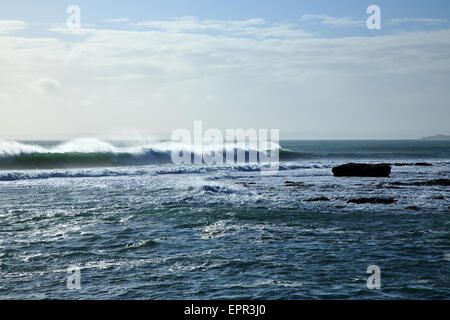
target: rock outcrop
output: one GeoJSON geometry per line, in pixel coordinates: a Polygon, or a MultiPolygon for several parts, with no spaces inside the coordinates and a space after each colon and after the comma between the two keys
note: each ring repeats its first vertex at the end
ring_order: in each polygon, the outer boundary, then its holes
{"type": "Polygon", "coordinates": [[[310,202],[325,201],[330,201],[330,199],[326,197],[322,197],[324,196],[321,197],[313,198],[305,200],[303,201],[310,202]]]}
{"type": "Polygon", "coordinates": [[[354,163],[350,163],[342,165],[333,168],[332,171],[335,176],[340,177],[344,176],[367,177],[389,177],[391,170],[391,166],[388,164],[376,164],[354,163]]]}
{"type": "Polygon", "coordinates": [[[355,199],[351,199],[347,201],[348,203],[365,204],[391,204],[396,203],[396,200],[392,198],[357,198],[355,199]]]}
{"type": "Polygon", "coordinates": [[[390,185],[401,186],[450,186],[450,179],[436,179],[434,180],[423,181],[407,182],[394,182],[390,183],[390,185]]]}
{"type": "Polygon", "coordinates": [[[432,166],[432,164],[424,162],[419,162],[415,163],[415,166],[432,166]]]}

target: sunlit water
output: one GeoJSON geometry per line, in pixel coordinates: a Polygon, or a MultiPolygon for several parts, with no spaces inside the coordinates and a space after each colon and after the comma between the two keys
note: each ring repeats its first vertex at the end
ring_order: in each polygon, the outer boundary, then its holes
{"type": "MultiPolygon", "coordinates": [[[[51,299],[275,299],[332,298],[355,299],[441,299],[450,297],[450,206],[448,186],[391,185],[392,182],[415,182],[450,178],[450,142],[403,141],[315,142],[287,141],[281,143],[282,148],[295,152],[294,156],[283,159],[278,173],[267,176],[260,175],[259,165],[178,166],[160,161],[137,162],[129,165],[88,168],[24,170],[5,166],[0,172],[0,298],[51,299]],[[332,175],[331,167],[351,161],[362,162],[428,162],[433,166],[393,166],[390,178],[337,178],[332,175]],[[368,290],[366,269],[371,264],[381,268],[381,290],[368,290]],[[68,266],[81,267],[81,290],[67,289],[68,266]],[[346,201],[359,197],[383,197],[398,200],[393,204],[353,204],[346,201]],[[306,201],[324,196],[330,201],[306,201]]],[[[26,159],[14,165],[38,161],[40,166],[46,159],[26,159]]]]}

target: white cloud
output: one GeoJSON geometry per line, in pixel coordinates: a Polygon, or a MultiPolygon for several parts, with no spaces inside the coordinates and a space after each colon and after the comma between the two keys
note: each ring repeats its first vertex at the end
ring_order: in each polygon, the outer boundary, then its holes
{"type": "Polygon", "coordinates": [[[411,23],[415,23],[432,25],[446,23],[449,21],[447,19],[427,18],[395,18],[389,20],[389,24],[394,24],[411,23]]]}
{"type": "Polygon", "coordinates": [[[6,93],[2,92],[0,92],[0,100],[8,100],[10,99],[10,95],[6,93]]]}
{"type": "Polygon", "coordinates": [[[224,33],[229,36],[251,36],[259,38],[280,37],[308,37],[312,35],[300,29],[299,30],[298,25],[287,23],[267,23],[264,19],[256,18],[238,21],[228,20],[200,20],[195,17],[183,17],[165,21],[144,21],[130,24],[131,25],[164,32],[177,33],[192,33],[219,32],[224,33]]]}
{"type": "Polygon", "coordinates": [[[19,20],[0,20],[0,35],[4,35],[10,33],[14,31],[26,29],[27,27],[27,23],[24,22],[19,20]]]}
{"type": "Polygon", "coordinates": [[[183,94],[182,96],[181,94],[180,100],[184,103],[188,103],[192,101],[192,100],[191,96],[187,94],[183,94]]]}
{"type": "Polygon", "coordinates": [[[51,133],[58,131],[91,132],[111,130],[124,124],[157,132],[168,132],[173,128],[190,126],[195,119],[201,119],[211,127],[240,127],[281,128],[286,131],[307,130],[318,132],[337,132],[343,128],[360,132],[370,129],[389,132],[390,128],[427,126],[437,128],[449,125],[448,102],[450,98],[447,88],[450,84],[450,30],[423,32],[407,32],[367,37],[319,38],[301,36],[301,31],[297,25],[288,23],[269,24],[263,20],[230,22],[186,19],[202,27],[173,26],[140,30],[80,29],[81,37],[67,37],[67,28],[56,29],[55,38],[0,37],[0,88],[14,100],[14,107],[6,111],[10,117],[0,117],[0,128],[18,133],[20,129],[8,120],[15,115],[29,119],[27,127],[39,132],[38,123],[51,133]],[[35,90],[41,93],[57,92],[59,88],[62,94],[28,95],[30,82],[35,90]],[[142,102],[142,108],[129,109],[137,100],[142,102]],[[50,121],[47,114],[55,115],[50,121]],[[37,80],[36,75],[46,76],[37,80]]]}
{"type": "Polygon", "coordinates": [[[121,17],[119,18],[109,19],[105,20],[105,22],[114,23],[120,23],[127,22],[129,21],[128,17],[121,17]]]}
{"type": "Polygon", "coordinates": [[[254,36],[261,39],[266,38],[300,38],[311,37],[312,34],[299,29],[297,25],[288,23],[278,23],[265,27],[248,27],[244,29],[237,31],[232,34],[236,35],[245,36],[254,36]]]}
{"type": "Polygon", "coordinates": [[[164,21],[143,21],[132,24],[141,27],[147,27],[172,32],[204,31],[208,30],[223,31],[238,31],[252,26],[265,24],[264,19],[258,18],[239,21],[223,20],[200,20],[195,17],[188,16],[186,17],[181,17],[176,19],[164,21]]]}
{"type": "Polygon", "coordinates": [[[283,26],[273,26],[272,32],[279,31],[285,36],[272,39],[253,37],[258,31],[243,33],[238,37],[230,36],[226,33],[218,35],[155,31],[133,31],[82,29],[83,34],[87,36],[85,40],[72,44],[66,54],[71,56],[71,61],[78,64],[100,68],[114,68],[115,72],[104,75],[100,79],[131,80],[163,78],[173,79],[184,78],[209,70],[222,73],[227,72],[263,72],[276,67],[278,76],[286,76],[297,72],[297,68],[301,69],[303,74],[307,72],[331,72],[335,70],[345,73],[361,72],[361,65],[377,65],[382,72],[389,72],[429,67],[440,62],[429,57],[444,50],[437,48],[447,45],[448,31],[442,31],[443,39],[436,38],[439,32],[425,33],[408,33],[367,38],[361,37],[353,37],[332,39],[308,38],[300,38],[288,32],[291,28],[283,26]],[[402,60],[405,54],[403,50],[407,50],[410,59],[402,60]],[[422,62],[419,66],[413,62],[418,58],[422,62]],[[425,44],[434,50],[420,47],[425,44]]]}
{"type": "Polygon", "coordinates": [[[364,22],[362,20],[358,20],[350,17],[343,17],[339,18],[326,15],[322,14],[303,14],[300,19],[301,21],[306,22],[313,23],[317,23],[325,25],[338,26],[359,26],[363,25],[364,22]]]}
{"type": "Polygon", "coordinates": [[[34,81],[30,84],[30,87],[36,92],[40,94],[46,94],[44,93],[50,94],[54,93],[60,90],[61,88],[61,84],[56,80],[48,78],[41,78],[34,81]]]}

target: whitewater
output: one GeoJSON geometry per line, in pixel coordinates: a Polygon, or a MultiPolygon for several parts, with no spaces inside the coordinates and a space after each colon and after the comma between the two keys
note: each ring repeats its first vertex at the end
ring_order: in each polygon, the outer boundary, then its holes
{"type": "Polygon", "coordinates": [[[117,299],[291,299],[315,298],[375,299],[448,298],[450,291],[450,214],[449,186],[435,181],[447,182],[450,177],[450,143],[445,141],[280,141],[280,170],[267,176],[261,174],[262,163],[243,163],[212,165],[174,165],[169,155],[175,150],[197,151],[170,141],[108,141],[86,138],[67,141],[0,141],[0,298],[117,299]],[[331,168],[347,162],[392,163],[391,177],[379,178],[334,177],[331,168]],[[371,264],[381,268],[381,290],[369,290],[366,286],[366,269],[371,264]],[[81,270],[81,290],[68,290],[66,269],[75,265],[81,270]],[[389,204],[358,204],[350,200],[371,197],[395,199],[389,204]]]}

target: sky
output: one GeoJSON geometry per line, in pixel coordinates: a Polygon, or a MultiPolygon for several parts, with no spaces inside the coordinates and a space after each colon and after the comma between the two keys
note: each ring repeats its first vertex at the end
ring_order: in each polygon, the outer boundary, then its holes
{"type": "Polygon", "coordinates": [[[450,1],[442,0],[418,1],[411,0],[379,1],[374,0],[312,1],[286,0],[276,1],[236,0],[220,1],[193,0],[139,1],[28,1],[17,0],[0,3],[0,139],[67,139],[81,137],[128,138],[168,134],[178,128],[193,129],[194,120],[202,120],[204,128],[233,129],[280,129],[280,138],[313,139],[409,139],[438,134],[450,134],[450,1]],[[381,29],[368,30],[366,22],[370,15],[366,11],[371,4],[379,6],[381,14],[381,29]],[[71,4],[80,8],[80,29],[70,29],[66,23],[71,14],[66,11],[71,4]]]}

